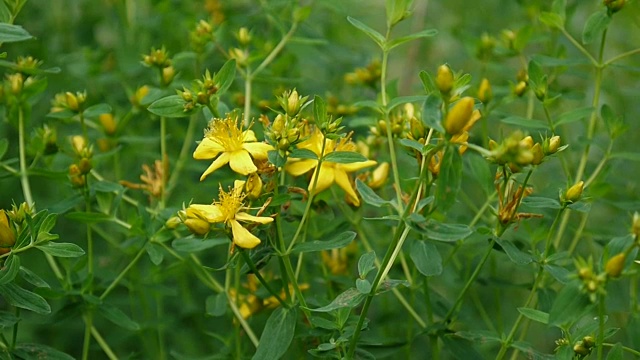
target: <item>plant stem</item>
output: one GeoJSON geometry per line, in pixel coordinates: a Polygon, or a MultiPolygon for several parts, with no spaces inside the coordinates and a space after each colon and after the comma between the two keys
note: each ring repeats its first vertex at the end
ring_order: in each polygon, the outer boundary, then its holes
{"type": "Polygon", "coordinates": [[[91,333],[96,341],[99,345],[105,354],[109,359],[110,360],[117,360],[118,358],[108,344],[101,335],[95,327],[96,326],[92,326],[91,329],[91,333]]]}
{"type": "Polygon", "coordinates": [[[193,138],[195,130],[198,117],[196,115],[192,115],[190,119],[179,156],[174,166],[168,181],[167,187],[164,191],[169,195],[178,182],[179,176],[186,162],[187,156],[191,147],[193,142],[193,138]]]}
{"type": "Polygon", "coordinates": [[[102,300],[113,290],[126,274],[137,262],[145,252],[144,245],[136,255],[131,261],[110,284],[100,297],[100,300],[102,300]]]}
{"type": "Polygon", "coordinates": [[[160,209],[164,209],[166,204],[167,184],[167,174],[169,167],[168,163],[167,150],[166,119],[163,115],[160,119],[160,142],[161,152],[162,174],[162,190],[160,200],[160,209]]]}
{"type": "Polygon", "coordinates": [[[281,305],[287,309],[291,306],[281,298],[277,292],[273,290],[269,284],[262,276],[259,271],[256,267],[253,261],[247,253],[243,249],[239,249],[240,252],[243,258],[253,273],[267,290],[279,301],[281,305]]]}
{"type": "Polygon", "coordinates": [[[21,105],[19,106],[18,113],[19,137],[19,146],[20,168],[20,172],[22,188],[25,201],[29,206],[33,206],[34,204],[30,186],[26,164],[26,157],[25,134],[25,125],[24,112],[21,105]]]}
{"type": "Polygon", "coordinates": [[[85,317],[85,328],[83,344],[82,356],[82,360],[86,360],[88,359],[89,351],[91,336],[91,331],[93,319],[92,312],[91,310],[90,310],[86,312],[85,317]]]}
{"type": "Polygon", "coordinates": [[[597,360],[602,360],[603,358],[604,331],[605,323],[605,310],[606,312],[605,305],[606,307],[605,300],[605,295],[600,294],[599,298],[598,307],[598,320],[599,324],[598,327],[597,356],[597,360]]]}

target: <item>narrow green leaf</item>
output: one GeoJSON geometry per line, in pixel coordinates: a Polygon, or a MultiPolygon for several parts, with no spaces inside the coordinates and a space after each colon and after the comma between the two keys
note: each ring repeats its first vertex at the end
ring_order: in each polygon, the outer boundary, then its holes
{"type": "Polygon", "coordinates": [[[309,241],[302,243],[297,244],[293,247],[292,252],[294,254],[308,252],[313,252],[318,251],[327,250],[344,247],[351,243],[356,236],[356,232],[346,231],[328,240],[319,240],[309,241]]]}
{"type": "Polygon", "coordinates": [[[338,309],[347,307],[352,308],[358,306],[367,295],[361,293],[355,288],[349,288],[349,289],[340,294],[329,304],[323,307],[315,309],[309,309],[310,311],[317,312],[329,312],[338,309]]]}
{"type": "Polygon", "coordinates": [[[521,314],[530,319],[543,324],[548,324],[549,320],[549,314],[535,309],[523,307],[521,307],[517,309],[521,314]]]}
{"type": "Polygon", "coordinates": [[[615,153],[610,156],[612,159],[615,158],[627,160],[636,161],[640,161],[640,153],[636,152],[618,152],[620,153],[615,153]]]}
{"type": "Polygon", "coordinates": [[[616,343],[608,352],[606,360],[622,360],[624,359],[623,346],[621,343],[616,343]]]}
{"type": "Polygon", "coordinates": [[[423,87],[427,95],[429,95],[434,92],[438,91],[436,86],[432,78],[429,74],[429,73],[423,70],[419,72],[419,76],[423,85],[423,87]]]}
{"type": "Polygon", "coordinates": [[[205,307],[207,315],[210,315],[216,317],[224,315],[226,313],[227,305],[227,296],[223,293],[219,293],[219,294],[207,296],[206,300],[205,307]]]}
{"type": "Polygon", "coordinates": [[[184,106],[186,103],[182,97],[178,95],[169,95],[171,96],[164,97],[155,101],[147,108],[149,112],[159,116],[170,118],[176,118],[187,117],[196,111],[196,109],[189,111],[185,111],[184,106]]]}
{"type": "Polygon", "coordinates": [[[440,109],[440,105],[441,101],[439,96],[434,95],[430,95],[424,103],[422,109],[423,118],[423,122],[427,127],[432,128],[441,133],[445,133],[442,123],[441,118],[442,114],[440,109]]]}
{"type": "Polygon", "coordinates": [[[24,41],[32,38],[32,35],[19,25],[10,24],[6,23],[0,23],[0,42],[4,43],[24,41]]]}
{"type": "Polygon", "coordinates": [[[361,196],[363,201],[368,204],[376,207],[380,207],[384,205],[390,204],[391,202],[382,198],[375,193],[371,188],[359,179],[356,179],[356,188],[361,196]]]}
{"type": "Polygon", "coordinates": [[[400,45],[410,41],[422,38],[435,36],[439,32],[435,29],[427,29],[416,33],[394,39],[390,41],[387,45],[387,50],[390,50],[400,45]]]}
{"type": "Polygon", "coordinates": [[[589,59],[581,58],[554,58],[549,56],[538,54],[534,54],[531,58],[542,66],[549,67],[568,66],[583,65],[590,64],[589,59]]]}
{"type": "Polygon", "coordinates": [[[392,289],[402,285],[402,286],[409,287],[410,283],[406,280],[387,279],[381,282],[376,290],[376,295],[392,290],[392,289]]]}
{"type": "Polygon", "coordinates": [[[575,284],[568,284],[562,288],[562,289],[556,298],[549,313],[549,325],[565,326],[571,324],[577,319],[588,309],[589,301],[586,297],[575,284]]]}
{"type": "Polygon", "coordinates": [[[75,221],[89,224],[107,221],[111,221],[113,217],[107,214],[94,212],[70,212],[65,215],[66,218],[75,221]]]}
{"type": "Polygon", "coordinates": [[[550,27],[560,29],[564,28],[564,20],[560,15],[553,13],[547,12],[543,12],[539,15],[538,19],[543,23],[550,27]]]}
{"type": "Polygon", "coordinates": [[[45,281],[39,276],[35,273],[27,268],[26,268],[22,266],[20,268],[20,275],[24,280],[37,287],[48,288],[50,288],[49,284],[45,281]]]}
{"type": "Polygon", "coordinates": [[[112,110],[111,106],[105,103],[100,103],[102,104],[98,104],[88,107],[90,108],[85,109],[83,113],[83,116],[87,118],[95,118],[102,114],[110,113],[113,111],[112,110]]]}
{"type": "Polygon", "coordinates": [[[287,351],[293,339],[295,331],[297,316],[297,309],[287,309],[281,306],[271,314],[265,325],[264,330],[261,336],[259,344],[255,354],[251,360],[269,360],[280,359],[287,351]]]}
{"type": "Polygon", "coordinates": [[[564,22],[566,18],[566,0],[554,0],[551,7],[551,12],[558,15],[562,20],[564,24],[564,22]]]}
{"type": "Polygon", "coordinates": [[[47,215],[40,225],[38,229],[38,233],[46,233],[52,230],[55,225],[57,218],[57,214],[53,213],[47,215]]]}
{"type": "Polygon", "coordinates": [[[289,158],[310,159],[314,160],[318,160],[318,158],[317,154],[312,151],[308,149],[295,149],[289,154],[289,158]]]}
{"type": "Polygon", "coordinates": [[[381,105],[377,102],[372,100],[362,100],[364,101],[359,101],[353,104],[355,106],[359,108],[368,108],[372,109],[381,114],[384,114],[384,110],[381,105]]]}
{"type": "Polygon", "coordinates": [[[471,342],[465,339],[460,338],[456,336],[446,335],[441,338],[444,344],[444,348],[452,354],[453,354],[455,359],[467,359],[482,360],[485,358],[476,350],[475,350],[471,342]]]}
{"type": "Polygon", "coordinates": [[[75,358],[65,353],[45,345],[37,343],[19,343],[13,351],[12,354],[21,359],[36,359],[59,360],[73,360],[75,358]]]}
{"type": "Polygon", "coordinates": [[[5,138],[1,139],[0,140],[0,159],[2,159],[4,155],[5,155],[8,148],[8,144],[9,144],[8,140],[5,138]]]}
{"type": "Polygon", "coordinates": [[[474,342],[480,343],[495,342],[499,342],[503,339],[496,333],[492,331],[484,330],[474,330],[472,331],[459,331],[455,333],[455,336],[474,342]]]}
{"type": "Polygon", "coordinates": [[[236,69],[236,59],[230,59],[220,68],[219,72],[215,74],[213,79],[215,83],[218,88],[217,93],[218,96],[226,92],[233,82],[235,77],[236,69]]]}
{"type": "Polygon", "coordinates": [[[593,107],[584,107],[580,108],[564,113],[559,116],[554,125],[555,126],[566,124],[578,121],[591,115],[593,111],[593,107]]]}
{"type": "Polygon", "coordinates": [[[20,259],[17,255],[11,254],[5,261],[4,265],[0,269],[0,284],[7,284],[13,281],[18,273],[20,268],[20,259]]]}
{"type": "Polygon", "coordinates": [[[556,265],[549,264],[545,264],[544,269],[557,281],[562,284],[568,283],[571,280],[573,273],[563,267],[556,265]]]}
{"type": "Polygon", "coordinates": [[[381,49],[385,49],[385,40],[384,36],[375,30],[356,19],[349,16],[348,15],[347,19],[351,24],[363,32],[376,42],[381,49]]]}
{"type": "Polygon", "coordinates": [[[527,73],[529,77],[530,82],[531,81],[535,84],[540,84],[544,76],[544,72],[542,70],[541,66],[536,61],[532,60],[530,60],[528,64],[528,68],[527,73]]]}
{"type": "Polygon", "coordinates": [[[188,253],[201,251],[220,245],[229,243],[229,240],[225,238],[203,239],[192,237],[186,237],[174,240],[171,245],[175,250],[188,253]]]}
{"type": "Polygon", "coordinates": [[[411,249],[410,256],[416,267],[421,274],[428,276],[440,275],[443,271],[442,260],[441,256],[435,245],[426,241],[414,241],[411,249]]]}
{"type": "Polygon", "coordinates": [[[541,208],[556,209],[560,209],[561,207],[560,203],[556,199],[541,197],[527,197],[522,200],[522,205],[531,208],[541,208]]]}
{"type": "Polygon", "coordinates": [[[418,214],[414,213],[406,220],[411,228],[425,235],[432,240],[447,242],[452,242],[464,239],[472,234],[473,230],[466,224],[454,224],[442,223],[432,219],[428,221],[418,214]]]}
{"type": "Polygon", "coordinates": [[[85,254],[84,250],[76,244],[70,243],[47,242],[35,247],[39,249],[44,252],[56,257],[77,257],[81,256],[85,254]]]}
{"type": "Polygon", "coordinates": [[[607,12],[606,7],[602,7],[602,9],[590,15],[585,23],[582,34],[582,40],[583,44],[589,44],[599,35],[607,28],[611,20],[611,18],[607,12]]]}
{"type": "Polygon", "coordinates": [[[0,295],[2,295],[9,304],[18,307],[35,312],[39,314],[48,314],[52,311],[46,300],[39,295],[25,289],[24,289],[13,283],[9,283],[0,285],[0,295]]]}
{"type": "Polygon", "coordinates": [[[523,252],[516,247],[511,241],[500,238],[496,238],[496,242],[500,245],[507,255],[511,261],[517,264],[522,265],[530,263],[533,261],[533,257],[529,254],[523,252]]]}
{"type": "Polygon", "coordinates": [[[363,162],[369,160],[361,154],[356,152],[350,151],[335,151],[326,155],[323,160],[327,162],[340,163],[346,164],[350,163],[363,162]]]}
{"type": "Polygon", "coordinates": [[[98,307],[98,311],[102,316],[116,325],[128,330],[135,331],[139,330],[140,328],[139,324],[134,321],[126,314],[121,310],[115,306],[103,303],[98,307]]]}
{"type": "Polygon", "coordinates": [[[517,116],[509,116],[499,120],[506,124],[524,127],[532,129],[550,130],[548,124],[539,120],[529,119],[523,117],[517,116]]]}
{"type": "Polygon", "coordinates": [[[314,116],[316,123],[316,124],[321,125],[325,124],[328,120],[327,117],[327,113],[326,104],[323,98],[315,94],[313,104],[314,104],[313,108],[314,116]]]}
{"type": "Polygon", "coordinates": [[[21,320],[19,319],[21,318],[16,317],[13,313],[6,311],[0,311],[0,329],[6,329],[11,327],[21,320]]]}
{"type": "Polygon", "coordinates": [[[457,194],[460,188],[462,180],[462,159],[456,147],[450,144],[446,149],[442,158],[439,177],[437,182],[436,193],[436,201],[439,211],[445,212],[455,204],[457,198],[457,194]]]}
{"type": "Polygon", "coordinates": [[[414,103],[426,101],[427,97],[426,95],[416,95],[414,96],[407,96],[397,97],[393,99],[391,99],[387,105],[387,113],[388,113],[398,106],[403,104],[410,103],[414,103]]]}
{"type": "Polygon", "coordinates": [[[116,192],[116,193],[124,190],[123,186],[117,183],[106,181],[98,181],[100,182],[91,183],[91,187],[94,191],[101,192],[116,192]]]}
{"type": "Polygon", "coordinates": [[[401,145],[412,148],[424,155],[425,152],[425,145],[424,145],[417,141],[410,139],[400,139],[399,142],[401,145]]]}
{"type": "Polygon", "coordinates": [[[376,255],[374,251],[372,251],[362,255],[359,259],[358,264],[358,272],[360,278],[365,278],[369,272],[375,269],[375,265],[376,255]]]}

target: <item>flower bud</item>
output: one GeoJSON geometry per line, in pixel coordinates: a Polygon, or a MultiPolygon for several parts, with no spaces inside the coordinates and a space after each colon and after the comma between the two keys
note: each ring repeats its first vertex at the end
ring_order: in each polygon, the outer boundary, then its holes
{"type": "Polygon", "coordinates": [[[425,129],[424,125],[421,121],[414,117],[410,117],[410,129],[411,135],[413,139],[418,140],[425,137],[425,129]]]}
{"type": "Polygon", "coordinates": [[[23,76],[21,73],[15,73],[17,74],[8,75],[8,79],[10,84],[11,92],[15,95],[16,95],[20,94],[23,88],[24,81],[23,76]]]}
{"type": "Polygon", "coordinates": [[[610,13],[612,14],[617,12],[623,8],[625,4],[625,0],[604,0],[603,3],[607,8],[610,13]]]}
{"type": "Polygon", "coordinates": [[[372,174],[371,179],[368,183],[368,186],[373,189],[380,188],[386,181],[388,177],[389,173],[389,162],[383,162],[374,170],[372,174]]]}
{"type": "Polygon", "coordinates": [[[287,109],[285,109],[288,115],[293,116],[294,116],[299,112],[300,108],[300,98],[298,92],[294,89],[290,94],[287,100],[287,109]]]}
{"type": "Polygon", "coordinates": [[[577,202],[581,198],[584,186],[584,181],[579,181],[579,182],[569,188],[566,192],[564,196],[564,201],[567,202],[574,203],[572,202],[577,202]]]}
{"type": "Polygon", "coordinates": [[[109,113],[106,113],[99,115],[99,120],[104,130],[107,135],[113,135],[115,132],[117,127],[113,114],[109,113]]]}
{"type": "Polygon", "coordinates": [[[189,218],[184,221],[184,225],[194,234],[199,235],[204,235],[208,233],[210,229],[210,225],[207,221],[197,218],[189,218]]]}
{"type": "Polygon", "coordinates": [[[77,111],[80,109],[80,105],[78,99],[76,95],[70,92],[66,92],[65,95],[67,105],[69,109],[73,111],[77,111]]]}
{"type": "Polygon", "coordinates": [[[528,136],[519,141],[520,146],[526,149],[532,149],[534,142],[531,136],[528,136]]]}
{"type": "Polygon", "coordinates": [[[523,81],[519,81],[516,85],[514,89],[514,93],[519,97],[520,97],[526,92],[527,88],[527,83],[523,81]]]}
{"type": "Polygon", "coordinates": [[[179,224],[182,223],[181,219],[179,217],[175,216],[174,216],[170,218],[165,222],[165,227],[169,229],[176,229],[179,224]]]}
{"type": "Polygon", "coordinates": [[[474,100],[470,97],[464,97],[458,101],[448,113],[444,123],[444,127],[447,133],[451,135],[455,135],[463,131],[470,119],[473,112],[474,100]]]}
{"type": "Polygon", "coordinates": [[[546,147],[545,152],[545,154],[553,154],[557,152],[559,148],[561,141],[560,136],[555,136],[551,137],[548,141],[548,142],[549,143],[545,142],[546,147]]]}
{"type": "Polygon", "coordinates": [[[489,150],[494,150],[498,148],[499,146],[499,145],[495,140],[491,139],[490,138],[488,145],[489,150]]]}
{"type": "Polygon", "coordinates": [[[591,268],[585,266],[578,269],[578,277],[583,280],[588,279],[589,279],[592,277],[593,273],[591,268]]]}
{"type": "Polygon", "coordinates": [[[531,162],[532,165],[538,165],[542,163],[544,157],[544,153],[540,144],[541,143],[535,143],[531,149],[532,155],[533,153],[533,158],[531,162]]]}
{"type": "Polygon", "coordinates": [[[573,348],[574,353],[578,354],[576,355],[584,356],[588,355],[590,352],[590,350],[585,347],[581,341],[579,341],[573,348]]]}
{"type": "Polygon", "coordinates": [[[245,51],[241,49],[237,48],[233,48],[229,50],[229,56],[231,59],[235,59],[238,65],[241,66],[246,66],[248,61],[248,53],[245,51]]]}
{"type": "Polygon", "coordinates": [[[485,78],[483,78],[480,84],[478,92],[478,97],[480,101],[486,105],[487,104],[492,100],[493,96],[491,86],[489,80],[485,78]]]}
{"type": "Polygon", "coordinates": [[[281,134],[284,128],[285,124],[285,117],[280,114],[278,114],[274,120],[273,125],[272,123],[271,129],[274,133],[281,134]]]}
{"type": "Polygon", "coordinates": [[[453,87],[454,83],[454,76],[449,66],[445,64],[439,66],[437,70],[436,80],[435,80],[437,88],[439,89],[442,94],[449,94],[453,87]]]}
{"type": "Polygon", "coordinates": [[[79,155],[82,154],[87,145],[84,137],[80,135],[76,135],[71,138],[71,142],[74,152],[79,155]]]}
{"type": "Polygon", "coordinates": [[[258,198],[261,194],[263,183],[261,177],[255,172],[250,174],[245,185],[245,191],[249,199],[254,200],[258,198]]]}
{"type": "Polygon", "coordinates": [[[632,225],[632,233],[636,239],[638,242],[640,238],[640,214],[636,211],[633,216],[632,225]]]}
{"type": "Polygon", "coordinates": [[[86,174],[90,173],[90,172],[92,168],[92,164],[90,159],[86,158],[82,157],[84,158],[81,158],[78,164],[78,167],[82,175],[86,175],[86,174]]]}
{"type": "Polygon", "coordinates": [[[140,107],[144,98],[147,96],[150,90],[148,86],[146,85],[145,85],[138,88],[130,99],[132,104],[137,107],[140,107]]]}
{"type": "Polygon", "coordinates": [[[619,253],[609,259],[605,265],[605,271],[607,275],[613,278],[618,278],[622,272],[626,258],[626,253],[619,253]]]}
{"type": "Polygon", "coordinates": [[[588,348],[593,348],[591,347],[595,346],[595,338],[592,336],[585,336],[582,341],[583,341],[583,345],[588,348]]]}
{"type": "Polygon", "coordinates": [[[246,27],[241,27],[238,31],[236,35],[236,37],[240,45],[245,46],[249,44],[251,40],[251,35],[249,31],[246,27]]]}
{"type": "Polygon", "coordinates": [[[13,229],[12,229],[5,211],[0,209],[0,248],[5,248],[13,246],[15,243],[16,237],[13,229]]]}
{"type": "Polygon", "coordinates": [[[175,76],[175,68],[172,66],[167,66],[169,67],[164,67],[162,70],[162,83],[165,85],[169,85],[172,81],[175,76]]]}

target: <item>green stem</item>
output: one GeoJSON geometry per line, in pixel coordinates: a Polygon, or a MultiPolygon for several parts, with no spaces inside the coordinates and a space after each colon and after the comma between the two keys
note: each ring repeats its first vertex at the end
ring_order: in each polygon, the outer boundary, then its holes
{"type": "Polygon", "coordinates": [[[22,188],[25,201],[30,207],[34,205],[26,164],[26,157],[25,134],[25,125],[24,112],[21,105],[19,106],[18,113],[19,137],[19,146],[20,168],[20,172],[22,188]]]}
{"type": "MultiPolygon", "coordinates": [[[[20,321],[18,321],[13,325],[12,334],[11,349],[15,349],[15,347],[17,343],[18,332],[19,326],[20,321]]],[[[20,308],[17,307],[15,308],[16,318],[20,318],[20,308]]]]}
{"type": "Polygon", "coordinates": [[[95,327],[96,326],[92,326],[91,329],[91,333],[96,341],[99,345],[105,354],[109,359],[110,360],[117,360],[118,358],[108,344],[101,335],[95,327]]]}
{"type": "MultiPolygon", "coordinates": [[[[561,27],[560,30],[565,36],[579,51],[583,53],[592,64],[593,66],[598,67],[600,63],[570,34],[568,33],[564,27],[561,27]]],[[[606,33],[606,28],[605,31],[606,33]]]]}
{"type": "Polygon", "coordinates": [[[276,291],[274,291],[266,280],[262,276],[260,272],[256,267],[252,259],[244,250],[240,248],[239,250],[243,258],[253,273],[258,279],[265,288],[279,301],[281,305],[287,309],[291,306],[283,300],[276,291]]]}
{"type": "Polygon", "coordinates": [[[186,162],[187,156],[193,144],[193,139],[197,121],[198,117],[195,115],[191,115],[188,126],[180,153],[171,173],[165,192],[169,195],[178,182],[179,176],[186,162]]]}
{"type": "Polygon", "coordinates": [[[166,204],[167,174],[169,168],[168,164],[167,149],[166,119],[163,115],[160,119],[160,142],[161,152],[162,174],[162,189],[160,201],[160,209],[164,209],[166,204]]]}
{"type": "Polygon", "coordinates": [[[618,55],[608,60],[601,65],[605,67],[617,61],[629,56],[640,53],[640,47],[636,49],[632,50],[618,55]]]}
{"type": "Polygon", "coordinates": [[[103,300],[117,285],[127,273],[137,262],[145,252],[145,248],[143,246],[138,252],[134,258],[131,261],[110,284],[100,297],[100,300],[103,300]]]}
{"type": "Polygon", "coordinates": [[[91,329],[93,325],[92,323],[93,321],[92,311],[90,310],[89,309],[85,315],[85,328],[83,344],[82,356],[82,360],[87,360],[89,355],[89,351],[91,336],[91,329]]]}
{"type": "Polygon", "coordinates": [[[597,360],[602,360],[603,358],[604,331],[606,311],[605,306],[606,306],[605,301],[605,295],[601,294],[599,297],[598,310],[598,322],[599,320],[598,329],[597,355],[597,360]]]}
{"type": "MultiPolygon", "coordinates": [[[[624,346],[622,346],[622,349],[636,356],[636,357],[640,357],[640,351],[624,346]]],[[[608,343],[604,343],[601,345],[608,347],[612,347],[616,346],[616,344],[608,343]]]]}

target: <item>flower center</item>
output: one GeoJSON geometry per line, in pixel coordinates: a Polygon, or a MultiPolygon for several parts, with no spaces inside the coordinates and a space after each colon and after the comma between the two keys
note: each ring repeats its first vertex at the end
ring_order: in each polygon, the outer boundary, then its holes
{"type": "Polygon", "coordinates": [[[243,142],[243,130],[237,126],[237,122],[235,118],[228,117],[225,119],[215,119],[210,121],[208,129],[205,132],[205,136],[217,142],[224,147],[225,151],[230,152],[241,150],[243,142]]]}
{"type": "Polygon", "coordinates": [[[243,201],[246,195],[240,191],[234,189],[230,189],[226,193],[220,186],[219,195],[219,200],[217,204],[219,205],[221,210],[224,217],[225,222],[235,218],[236,213],[242,208],[244,204],[243,201]]]}

